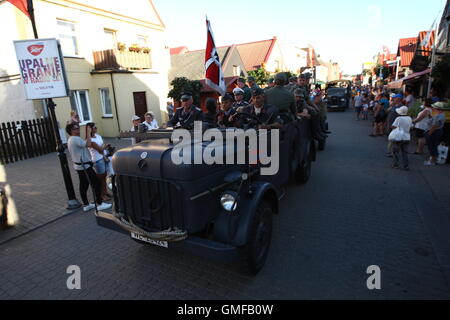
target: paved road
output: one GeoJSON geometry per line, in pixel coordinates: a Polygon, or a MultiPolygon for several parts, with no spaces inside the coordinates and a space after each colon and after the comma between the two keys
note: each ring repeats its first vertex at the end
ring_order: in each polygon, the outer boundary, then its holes
{"type": "Polygon", "coordinates": [[[241,275],[235,265],[229,265],[162,248],[141,246],[125,236],[97,227],[92,215],[80,213],[68,216],[33,232],[0,246],[0,299],[43,299],[240,299],[449,299],[450,244],[447,236],[450,213],[436,200],[430,187],[424,182],[418,168],[418,160],[413,161],[412,172],[392,171],[389,161],[384,155],[385,142],[381,139],[369,139],[367,122],[356,122],[350,113],[332,113],[329,119],[334,133],[325,152],[319,155],[310,183],[306,186],[290,187],[281,207],[282,214],[276,217],[273,242],[266,266],[258,276],[253,278],[241,275]],[[370,292],[366,286],[366,268],[371,265],[379,265],[382,273],[382,290],[370,292]],[[68,265],[78,265],[81,269],[81,291],[69,291],[66,286],[68,265]]]}

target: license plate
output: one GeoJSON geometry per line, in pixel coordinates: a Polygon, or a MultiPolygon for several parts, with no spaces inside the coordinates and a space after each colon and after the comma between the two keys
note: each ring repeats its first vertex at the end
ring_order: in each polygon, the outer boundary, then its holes
{"type": "Polygon", "coordinates": [[[134,239],[138,240],[154,245],[166,248],[168,248],[168,242],[166,241],[160,241],[154,240],[144,236],[138,234],[132,233],[131,232],[131,237],[134,239]]]}
{"type": "Polygon", "coordinates": [[[333,106],[330,106],[330,108],[337,108],[339,106],[335,105],[331,105],[333,106]]]}

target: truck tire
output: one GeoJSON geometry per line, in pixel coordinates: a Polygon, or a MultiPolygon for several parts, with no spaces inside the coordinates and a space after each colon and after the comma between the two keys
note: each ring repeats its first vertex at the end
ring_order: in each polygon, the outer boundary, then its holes
{"type": "Polygon", "coordinates": [[[326,141],[325,139],[323,140],[319,140],[318,143],[318,150],[320,151],[324,151],[326,146],[326,141]]]}
{"type": "Polygon", "coordinates": [[[297,183],[306,184],[309,180],[311,175],[312,161],[311,157],[309,154],[306,162],[299,166],[297,169],[295,177],[297,183]]]}
{"type": "Polygon", "coordinates": [[[250,233],[248,243],[244,246],[238,248],[240,257],[242,270],[245,274],[252,275],[257,275],[264,266],[269,250],[271,241],[273,212],[272,208],[267,201],[261,201],[258,206],[250,229],[250,233]]]}

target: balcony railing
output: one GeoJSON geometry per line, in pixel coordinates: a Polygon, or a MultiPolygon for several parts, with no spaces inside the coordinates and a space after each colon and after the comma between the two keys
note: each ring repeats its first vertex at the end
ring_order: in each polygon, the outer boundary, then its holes
{"type": "Polygon", "coordinates": [[[94,51],[94,62],[96,70],[109,69],[130,69],[134,70],[149,69],[151,68],[151,54],[142,52],[132,52],[127,50],[123,51],[118,50],[114,49],[108,49],[110,50],[94,51]]]}

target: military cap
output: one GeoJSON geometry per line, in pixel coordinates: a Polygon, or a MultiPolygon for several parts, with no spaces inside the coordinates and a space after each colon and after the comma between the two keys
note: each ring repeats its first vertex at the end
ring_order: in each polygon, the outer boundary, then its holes
{"type": "Polygon", "coordinates": [[[248,77],[247,81],[248,79],[248,82],[252,81],[255,82],[255,78],[251,76],[249,77],[248,77]]]}
{"type": "Polygon", "coordinates": [[[240,88],[234,88],[233,90],[233,94],[242,94],[242,95],[244,94],[244,90],[243,90],[240,88]]]}
{"type": "Polygon", "coordinates": [[[252,90],[252,96],[257,96],[264,95],[265,93],[263,89],[259,88],[256,88],[252,90]]]}
{"type": "Polygon", "coordinates": [[[184,92],[182,93],[181,94],[181,98],[179,98],[183,101],[186,101],[192,98],[192,94],[189,92],[184,92]]]}
{"type": "Polygon", "coordinates": [[[222,103],[224,101],[233,101],[233,96],[228,93],[227,93],[222,97],[221,101],[222,99],[222,103]]]}
{"type": "Polygon", "coordinates": [[[297,77],[295,76],[292,77],[288,80],[291,82],[297,81],[297,77]]]}
{"type": "Polygon", "coordinates": [[[287,77],[285,73],[284,73],[281,72],[276,74],[274,79],[275,83],[283,82],[286,83],[287,81],[287,77]]]}

